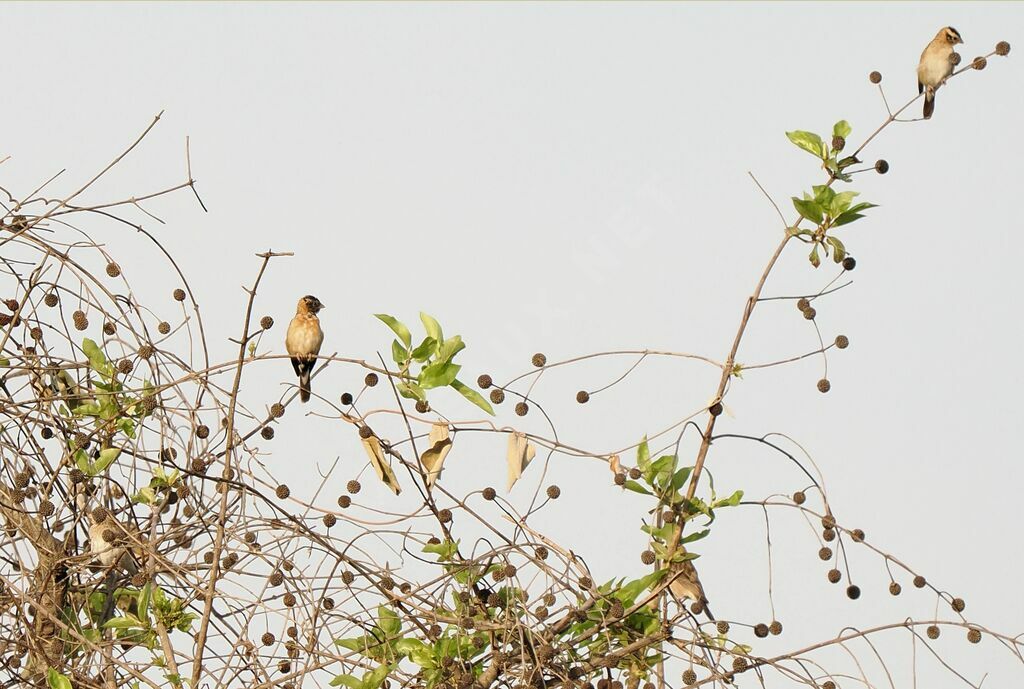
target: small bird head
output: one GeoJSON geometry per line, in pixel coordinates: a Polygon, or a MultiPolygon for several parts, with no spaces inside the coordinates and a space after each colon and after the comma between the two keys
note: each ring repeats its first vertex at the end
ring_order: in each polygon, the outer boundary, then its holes
{"type": "Polygon", "coordinates": [[[312,295],[306,295],[299,300],[297,311],[301,313],[317,314],[321,309],[325,308],[318,298],[312,295]]]}
{"type": "Polygon", "coordinates": [[[948,26],[940,30],[936,38],[941,38],[951,45],[963,44],[963,41],[958,31],[954,27],[948,26]]]}

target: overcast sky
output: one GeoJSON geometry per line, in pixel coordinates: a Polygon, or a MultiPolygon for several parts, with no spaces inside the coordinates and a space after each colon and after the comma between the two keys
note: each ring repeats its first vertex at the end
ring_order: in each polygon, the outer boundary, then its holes
{"type": "MultiPolygon", "coordinates": [[[[412,322],[423,309],[466,339],[466,379],[486,371],[503,380],[527,370],[535,350],[552,360],[620,348],[654,348],[724,358],[748,295],[781,234],[780,222],[748,170],[792,217],[790,197],[823,180],[815,161],[785,140],[787,129],[829,130],[838,118],[852,123],[854,144],[884,121],[885,108],[867,74],[878,69],[892,105],[916,96],[914,70],[921,50],[942,25],[956,26],[965,60],[990,51],[999,39],[1023,48],[1024,5],[1016,4],[347,4],[28,4],[4,5],[4,102],[0,114],[0,184],[23,195],[64,167],[58,187],[68,191],[93,176],[163,109],[163,120],[144,145],[88,195],[91,200],[121,198],[184,180],[184,137],[190,136],[193,169],[208,215],[185,193],[149,205],[166,226],[138,217],[176,255],[199,297],[215,359],[230,359],[256,252],[272,248],[297,254],[272,265],[257,305],[280,323],[264,350],[277,350],[297,297],[310,292],[324,301],[325,350],[369,359],[389,350],[389,333],[371,314],[386,311],[412,322]]],[[[1021,632],[1021,450],[1020,199],[1024,92],[1019,53],[942,88],[932,121],[890,126],[867,150],[867,159],[888,159],[891,172],[858,176],[852,188],[881,206],[839,233],[859,262],[851,286],[822,301],[816,310],[824,338],[846,333],[853,344],[829,357],[830,394],[818,393],[821,359],[749,374],[733,385],[722,430],[759,435],[777,430],[801,442],[825,474],[833,508],[842,523],[863,528],[872,542],[968,602],[968,617],[1008,633],[1021,632]]],[[[576,389],[601,387],[633,362],[619,359],[554,372],[535,390],[566,442],[600,452],[623,447],[678,420],[713,395],[717,374],[707,365],[658,360],[582,408],[571,400],[576,389]]],[[[911,592],[892,600],[881,560],[854,549],[854,578],[865,591],[856,604],[826,582],[814,534],[788,511],[773,522],[776,612],[792,632],[757,650],[767,653],[858,625],[934,615],[934,596],[911,592]]],[[[544,481],[562,484],[565,498],[537,517],[535,526],[571,543],[603,577],[641,572],[639,524],[647,505],[613,487],[604,464],[556,456],[544,481]]],[[[768,621],[763,516],[755,507],[723,516],[701,551],[704,582],[718,615],[768,621]]],[[[322,419],[290,413],[278,432],[270,467],[342,460],[345,480],[365,463],[350,433],[322,419]]],[[[722,441],[708,459],[720,490],[745,489],[749,498],[803,487],[797,471],[757,448],[722,441]]],[[[802,354],[817,347],[816,333],[788,301],[760,306],[738,358],[748,365],[802,354]]],[[[453,452],[445,479],[458,491],[503,482],[503,439],[490,439],[473,452],[453,452]]],[[[175,283],[147,245],[122,229],[106,225],[99,233],[139,287],[149,266],[163,300],[175,283]]],[[[836,275],[831,263],[815,271],[793,245],[768,284],[766,295],[813,293],[836,275]]],[[[971,648],[958,636],[947,644],[973,681],[1005,654],[990,640],[971,648]]],[[[244,390],[253,404],[275,397],[291,379],[290,366],[283,362],[254,371],[244,390]]],[[[336,366],[316,380],[316,392],[334,397],[357,386],[361,372],[336,366]]],[[[498,422],[542,433],[542,418],[519,419],[503,407],[498,422]]],[[[458,398],[441,397],[452,418],[475,416],[458,398]]],[[[540,476],[528,473],[512,498],[527,501],[540,476]]],[[[390,494],[374,485],[368,496],[386,503],[390,494]]]]}

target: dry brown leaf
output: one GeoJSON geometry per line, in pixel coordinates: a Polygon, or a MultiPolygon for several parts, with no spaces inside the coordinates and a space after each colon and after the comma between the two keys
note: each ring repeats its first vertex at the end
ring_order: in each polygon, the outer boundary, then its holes
{"type": "Polygon", "coordinates": [[[378,438],[374,436],[361,439],[364,448],[370,460],[371,464],[381,481],[386,485],[398,496],[401,490],[396,477],[390,466],[385,459],[384,453],[378,438]]]}
{"type": "Polygon", "coordinates": [[[617,474],[622,471],[621,466],[620,458],[617,454],[613,454],[609,459],[609,468],[613,474],[617,474]]]}
{"type": "Polygon", "coordinates": [[[427,471],[426,480],[426,486],[431,488],[441,473],[445,459],[452,446],[447,423],[439,422],[433,425],[429,434],[430,447],[421,454],[421,462],[427,471]]]}
{"type": "Polygon", "coordinates": [[[507,455],[507,490],[510,491],[525,469],[535,456],[536,450],[533,444],[529,443],[524,433],[518,432],[510,433],[507,455]]]}

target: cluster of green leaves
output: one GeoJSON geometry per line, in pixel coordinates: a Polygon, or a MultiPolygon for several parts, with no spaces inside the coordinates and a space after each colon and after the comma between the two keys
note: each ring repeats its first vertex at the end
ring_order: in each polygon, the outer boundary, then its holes
{"type": "Polygon", "coordinates": [[[163,500],[163,495],[174,489],[181,476],[181,471],[174,469],[168,472],[159,466],[155,466],[149,484],[138,491],[131,497],[134,502],[150,505],[159,504],[163,500]]]}
{"type": "Polygon", "coordinates": [[[119,456],[122,450],[111,445],[118,434],[122,434],[129,439],[135,438],[137,424],[150,413],[144,402],[144,398],[153,394],[153,385],[145,380],[142,397],[127,392],[118,377],[118,372],[95,341],[86,337],[81,344],[89,365],[90,375],[85,388],[79,387],[70,377],[67,371],[61,370],[53,376],[53,387],[66,397],[67,405],[62,404],[58,411],[67,418],[93,418],[98,436],[109,441],[94,459],[71,441],[69,447],[77,467],[89,476],[101,475],[119,456]]]}
{"type": "Polygon", "coordinates": [[[399,367],[402,379],[396,386],[403,397],[420,401],[427,401],[427,390],[444,387],[451,387],[488,414],[494,415],[492,407],[483,396],[456,378],[462,367],[454,362],[454,358],[465,346],[461,336],[455,335],[446,339],[438,320],[423,312],[419,315],[426,334],[418,346],[413,346],[412,334],[406,325],[392,316],[385,314],[374,314],[391,329],[397,337],[392,343],[392,358],[399,367]],[[412,369],[418,366],[419,370],[414,373],[412,369]]]}
{"type": "Polygon", "coordinates": [[[837,192],[831,187],[836,181],[849,182],[853,179],[846,169],[860,161],[854,156],[840,157],[847,137],[853,130],[844,119],[834,124],[831,146],[813,132],[799,130],[785,133],[792,143],[820,159],[829,177],[827,184],[812,186],[812,193],[792,198],[793,205],[802,218],[814,223],[815,229],[790,228],[790,232],[802,240],[812,244],[809,260],[816,268],[821,264],[819,249],[827,255],[831,254],[836,263],[840,263],[847,255],[846,246],[836,237],[829,234],[830,230],[853,222],[863,217],[863,212],[877,205],[868,202],[852,203],[859,193],[854,191],[837,192]]]}

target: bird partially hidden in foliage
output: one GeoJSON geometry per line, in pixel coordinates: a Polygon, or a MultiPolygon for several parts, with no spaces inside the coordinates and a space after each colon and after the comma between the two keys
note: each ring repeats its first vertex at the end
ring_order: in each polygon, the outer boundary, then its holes
{"type": "Polygon", "coordinates": [[[323,341],[323,334],[317,314],[324,306],[316,296],[307,295],[299,299],[295,315],[289,325],[286,336],[286,349],[290,357],[295,373],[299,377],[300,400],[307,403],[311,395],[310,377],[323,341]]]}
{"type": "Polygon", "coordinates": [[[708,602],[695,567],[690,559],[674,565],[670,570],[669,575],[671,579],[668,588],[682,606],[687,598],[695,602],[694,612],[699,613],[702,609],[711,620],[715,619],[708,606],[708,602]]]}
{"type": "Polygon", "coordinates": [[[941,29],[927,46],[921,56],[917,70],[918,86],[919,93],[924,93],[923,117],[927,119],[931,118],[934,108],[935,92],[942,85],[951,74],[955,66],[953,60],[954,46],[963,43],[961,36],[955,28],[948,26],[941,29]]]}

